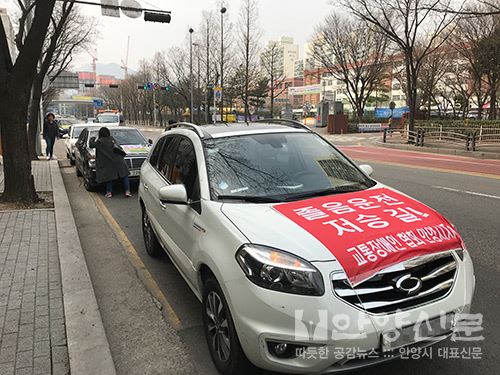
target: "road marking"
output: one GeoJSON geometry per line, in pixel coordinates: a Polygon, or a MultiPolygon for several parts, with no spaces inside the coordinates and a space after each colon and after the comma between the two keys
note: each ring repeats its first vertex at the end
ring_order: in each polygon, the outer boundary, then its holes
{"type": "Polygon", "coordinates": [[[437,186],[433,185],[432,187],[439,189],[461,193],[477,196],[485,197],[490,198],[496,199],[500,199],[500,196],[498,196],[487,194],[469,191],[446,187],[441,186],[437,186]]]}
{"type": "Polygon", "coordinates": [[[140,257],[137,251],[117,222],[111,214],[97,193],[90,193],[98,209],[111,228],[112,229],[125,250],[130,261],[137,272],[139,277],[153,297],[161,304],[163,315],[173,327],[177,331],[182,328],[182,324],[178,316],[168,301],[165,295],[161,290],[151,274],[147,269],[140,257]]]}
{"type": "MultiPolygon", "coordinates": [[[[432,171],[447,173],[459,174],[473,176],[495,179],[500,179],[500,175],[489,174],[477,172],[461,171],[443,168],[432,167],[415,165],[411,164],[407,164],[391,162],[375,160],[371,159],[364,159],[353,156],[348,155],[351,159],[363,162],[364,163],[370,163],[390,165],[395,166],[407,168],[421,169],[425,170],[432,171]]],[[[347,154],[349,150],[343,151],[341,147],[341,150],[347,154]]]]}

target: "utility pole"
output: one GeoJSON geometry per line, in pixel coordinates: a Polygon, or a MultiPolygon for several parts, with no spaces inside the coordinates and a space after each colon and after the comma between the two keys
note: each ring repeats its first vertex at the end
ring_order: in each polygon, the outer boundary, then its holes
{"type": "Polygon", "coordinates": [[[201,54],[200,50],[201,46],[197,43],[193,43],[193,46],[196,47],[197,65],[197,121],[198,125],[201,124],[201,103],[202,99],[201,92],[201,54]]]}
{"type": "Polygon", "coordinates": [[[210,63],[210,34],[209,21],[207,18],[206,31],[206,100],[205,123],[209,125],[211,112],[210,109],[211,105],[210,104],[210,91],[209,87],[210,83],[210,67],[209,69],[210,63]]]}
{"type": "Polygon", "coordinates": [[[194,31],[191,27],[189,30],[190,38],[190,122],[193,123],[193,104],[194,106],[193,99],[193,50],[192,35],[194,31]]]}
{"type": "Polygon", "coordinates": [[[220,11],[221,13],[221,75],[220,84],[221,90],[220,105],[221,123],[224,119],[223,120],[224,109],[224,85],[223,87],[224,81],[224,27],[223,23],[224,19],[224,14],[226,13],[227,9],[223,6],[220,11]]]}

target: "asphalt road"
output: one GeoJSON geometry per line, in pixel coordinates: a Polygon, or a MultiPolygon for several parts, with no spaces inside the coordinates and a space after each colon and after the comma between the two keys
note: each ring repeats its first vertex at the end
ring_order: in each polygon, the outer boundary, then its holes
{"type": "MultiPolygon", "coordinates": [[[[457,347],[462,348],[481,347],[482,360],[464,359],[450,359],[446,360],[439,358],[415,360],[396,360],[365,371],[357,372],[361,374],[375,374],[400,373],[403,365],[405,374],[498,374],[500,359],[499,360],[500,347],[499,343],[500,327],[497,317],[500,307],[499,293],[500,257],[499,251],[500,237],[500,179],[440,171],[415,166],[413,161],[403,160],[409,166],[401,166],[378,162],[370,162],[375,171],[373,177],[382,182],[406,193],[432,207],[446,216],[459,230],[473,258],[477,280],[477,286],[472,309],[474,313],[480,313],[484,315],[482,336],[486,339],[479,341],[454,343],[449,341],[438,345],[442,347],[457,347]]],[[[215,374],[206,346],[201,324],[200,304],[168,258],[164,256],[159,259],[152,259],[146,254],[142,238],[140,208],[136,199],[122,199],[118,193],[113,199],[106,199],[101,196],[103,192],[99,192],[105,205],[128,238],[180,320],[180,326],[177,332],[189,349],[199,372],[206,374],[215,374]]],[[[146,137],[156,139],[159,133],[155,131],[144,131],[146,137]]],[[[379,160],[369,153],[363,157],[363,163],[367,160],[379,160]]],[[[358,139],[353,139],[349,142],[339,142],[339,144],[358,143],[358,139]]],[[[437,349],[432,352],[437,356],[437,349]]],[[[81,185],[77,189],[84,189],[81,185]]]]}

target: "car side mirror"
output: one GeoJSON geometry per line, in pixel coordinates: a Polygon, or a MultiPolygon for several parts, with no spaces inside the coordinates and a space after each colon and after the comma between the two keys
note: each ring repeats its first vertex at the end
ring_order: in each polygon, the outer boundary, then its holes
{"type": "Polygon", "coordinates": [[[374,170],[373,169],[370,165],[366,164],[362,164],[364,165],[359,165],[359,167],[366,175],[370,176],[372,175],[374,170]]]}
{"type": "Polygon", "coordinates": [[[172,185],[168,185],[160,188],[159,192],[160,204],[169,204],[188,205],[188,200],[187,193],[184,185],[180,184],[176,184],[172,185]]]}
{"type": "Polygon", "coordinates": [[[154,144],[153,143],[153,140],[152,139],[148,139],[149,146],[150,145],[154,144]]]}

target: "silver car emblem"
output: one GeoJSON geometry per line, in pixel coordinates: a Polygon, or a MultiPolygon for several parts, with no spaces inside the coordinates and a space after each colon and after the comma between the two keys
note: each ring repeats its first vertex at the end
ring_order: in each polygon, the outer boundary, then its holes
{"type": "Polygon", "coordinates": [[[408,295],[416,294],[421,288],[422,286],[422,281],[420,278],[412,276],[411,274],[407,274],[397,279],[396,284],[396,288],[403,292],[404,292],[408,295]]]}

